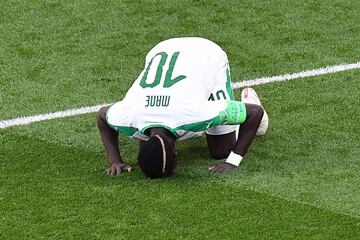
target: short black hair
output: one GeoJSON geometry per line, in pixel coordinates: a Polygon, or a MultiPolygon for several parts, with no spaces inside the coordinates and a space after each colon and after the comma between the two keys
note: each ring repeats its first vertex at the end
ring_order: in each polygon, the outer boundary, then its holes
{"type": "Polygon", "coordinates": [[[174,153],[173,148],[165,139],[158,135],[150,137],[148,141],[143,145],[139,152],[138,157],[138,162],[140,167],[142,171],[147,177],[152,178],[161,178],[171,176],[175,167],[175,157],[174,153]]]}

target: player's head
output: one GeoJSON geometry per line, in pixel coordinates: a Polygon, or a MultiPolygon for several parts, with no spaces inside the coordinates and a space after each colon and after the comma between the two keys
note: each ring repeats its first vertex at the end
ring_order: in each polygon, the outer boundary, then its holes
{"type": "Polygon", "coordinates": [[[140,167],[142,171],[147,177],[152,178],[161,178],[171,176],[175,167],[175,156],[173,147],[165,139],[158,135],[150,137],[148,141],[144,144],[139,152],[138,158],[138,162],[140,167]]]}

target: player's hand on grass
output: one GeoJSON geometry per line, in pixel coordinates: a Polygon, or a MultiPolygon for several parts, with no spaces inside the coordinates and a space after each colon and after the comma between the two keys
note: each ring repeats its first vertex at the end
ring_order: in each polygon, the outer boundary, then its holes
{"type": "Polygon", "coordinates": [[[236,168],[237,167],[229,163],[223,162],[224,163],[220,163],[210,167],[207,169],[211,172],[209,173],[218,173],[227,172],[232,170],[236,168]]]}
{"type": "Polygon", "coordinates": [[[106,171],[106,174],[110,176],[115,176],[124,172],[130,172],[132,169],[133,168],[129,165],[128,165],[121,163],[113,163],[110,168],[109,167],[106,171]]]}

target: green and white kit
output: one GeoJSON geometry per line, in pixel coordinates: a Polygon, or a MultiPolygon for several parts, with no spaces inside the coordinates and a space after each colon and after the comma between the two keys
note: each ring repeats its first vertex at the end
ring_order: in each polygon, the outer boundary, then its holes
{"type": "Polygon", "coordinates": [[[163,127],[169,130],[180,140],[198,136],[206,132],[213,135],[225,134],[234,131],[237,126],[225,124],[239,124],[246,120],[246,109],[244,103],[234,101],[233,92],[231,87],[229,66],[226,53],[216,44],[206,39],[200,38],[188,37],[170,39],[159,43],[147,54],[144,69],[129,90],[123,100],[112,105],[106,115],[108,124],[113,128],[123,134],[143,140],[147,140],[146,130],[153,127],[163,127]]]}

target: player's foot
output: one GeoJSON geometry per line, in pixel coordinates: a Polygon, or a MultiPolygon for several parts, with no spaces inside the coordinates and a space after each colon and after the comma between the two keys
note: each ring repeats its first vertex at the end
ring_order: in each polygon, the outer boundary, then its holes
{"type": "Polygon", "coordinates": [[[262,119],[257,131],[256,135],[264,135],[266,132],[268,128],[269,120],[268,115],[261,103],[259,98],[255,90],[251,88],[244,88],[241,93],[241,98],[242,102],[251,104],[255,104],[260,106],[263,108],[264,112],[262,119]]]}

